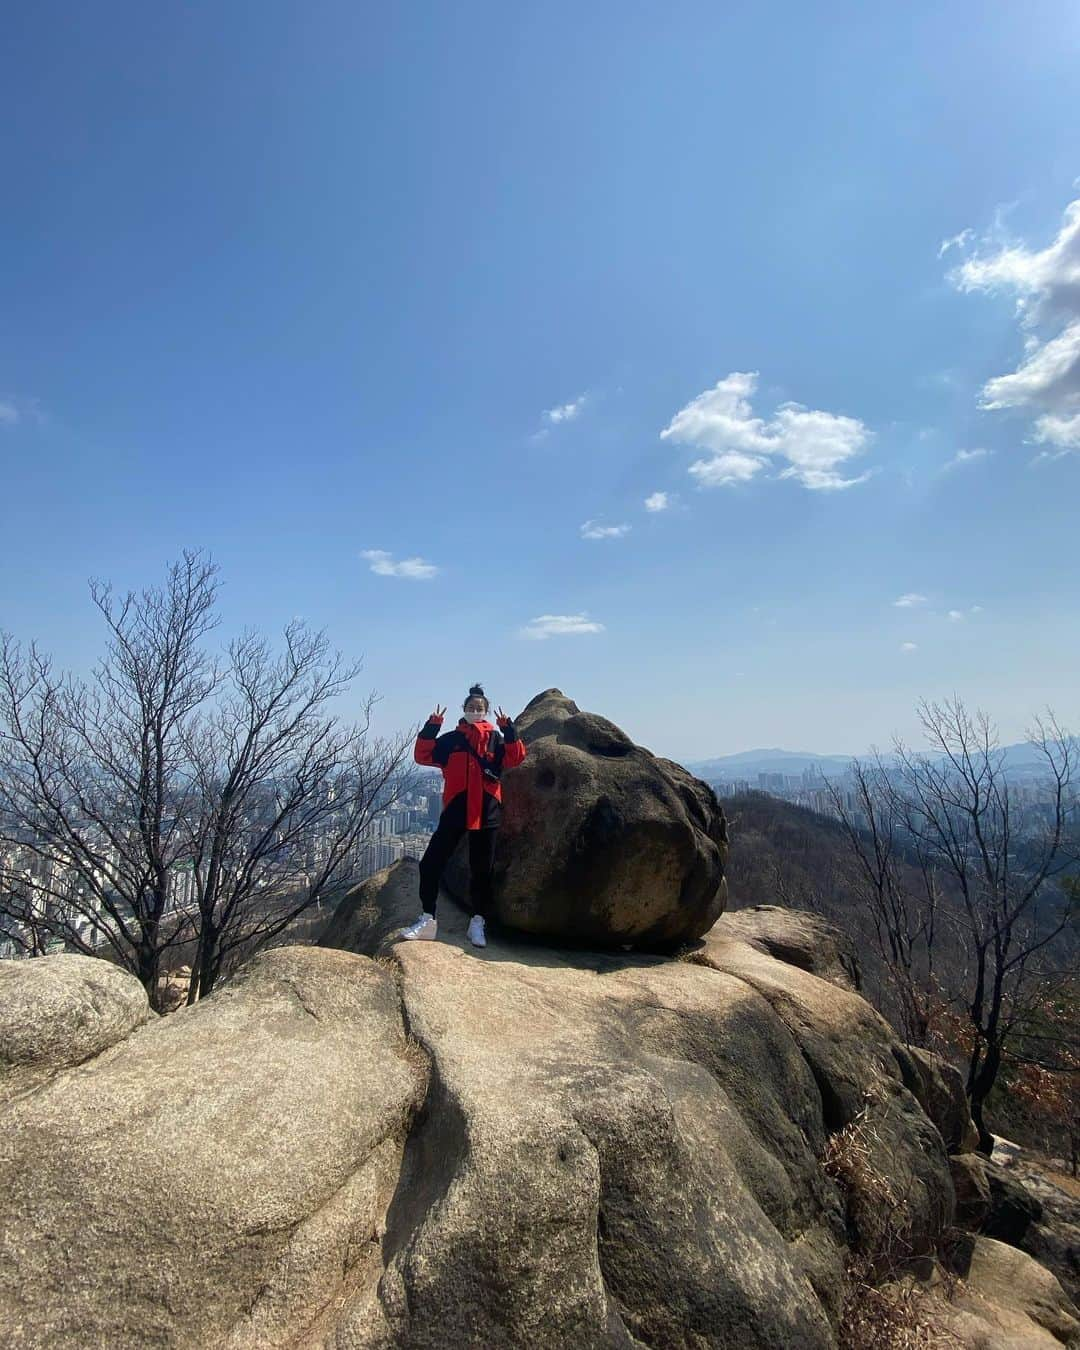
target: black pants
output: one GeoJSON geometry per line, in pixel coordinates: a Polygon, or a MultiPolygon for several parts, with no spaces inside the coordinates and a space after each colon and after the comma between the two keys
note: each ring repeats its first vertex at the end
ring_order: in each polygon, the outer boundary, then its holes
{"type": "MultiPolygon", "coordinates": [[[[444,869],[466,828],[465,824],[464,797],[463,792],[444,809],[419,864],[420,877],[419,890],[422,909],[429,914],[435,915],[440,880],[444,869]]],[[[488,917],[492,896],[492,869],[498,825],[467,831],[469,855],[469,908],[471,913],[488,917]]]]}

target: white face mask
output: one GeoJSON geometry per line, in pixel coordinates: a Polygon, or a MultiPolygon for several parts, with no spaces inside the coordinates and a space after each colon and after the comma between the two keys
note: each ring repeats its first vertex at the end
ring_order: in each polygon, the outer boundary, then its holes
{"type": "Polygon", "coordinates": [[[486,712],[480,711],[465,710],[463,715],[466,721],[473,724],[486,719],[486,712]]]}

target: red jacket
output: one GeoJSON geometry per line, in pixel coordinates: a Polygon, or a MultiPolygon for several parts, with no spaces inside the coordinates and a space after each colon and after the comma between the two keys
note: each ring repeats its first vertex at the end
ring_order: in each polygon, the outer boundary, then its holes
{"type": "Polygon", "coordinates": [[[463,716],[453,731],[440,735],[441,717],[431,717],[421,730],[415,743],[414,758],[418,764],[440,766],[444,777],[442,804],[444,810],[459,794],[464,793],[466,829],[474,830],[498,821],[499,809],[493,805],[502,801],[500,777],[502,770],[518,766],[526,757],[526,745],[519,739],[510,718],[504,720],[501,731],[486,719],[471,725],[463,716]],[[469,745],[487,765],[491,777],[469,750],[469,745]]]}

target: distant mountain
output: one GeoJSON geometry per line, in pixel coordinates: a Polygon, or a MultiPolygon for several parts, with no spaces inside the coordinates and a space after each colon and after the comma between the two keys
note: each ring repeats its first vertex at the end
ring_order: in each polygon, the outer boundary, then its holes
{"type": "MultiPolygon", "coordinates": [[[[807,769],[817,768],[828,778],[843,776],[853,756],[792,751],[780,748],[750,750],[704,760],[685,763],[685,767],[693,774],[708,781],[733,781],[746,778],[755,786],[758,773],[776,773],[798,775],[807,769]]],[[[1046,759],[1038,749],[1027,743],[1018,743],[1003,747],[1005,775],[1012,781],[1030,781],[1046,776],[1046,759]]],[[[886,762],[892,761],[893,757],[891,753],[882,755],[886,762]]]]}
{"type": "Polygon", "coordinates": [[[852,756],[791,751],[775,748],[745,751],[734,754],[685,764],[690,772],[706,780],[727,780],[748,779],[754,783],[759,773],[780,773],[796,775],[816,766],[828,777],[842,776],[851,761],[852,756]]]}
{"type": "Polygon", "coordinates": [[[1030,780],[1045,777],[1047,773],[1047,764],[1045,756],[1038,748],[1026,743],[1021,743],[1005,747],[1005,767],[1008,777],[1013,780],[1022,779],[1030,780]]]}
{"type": "Polygon", "coordinates": [[[808,762],[816,762],[822,760],[842,760],[848,763],[850,756],[833,754],[825,755],[808,752],[795,752],[780,748],[743,751],[720,757],[715,761],[706,762],[722,762],[734,765],[749,762],[798,759],[808,762]]]}

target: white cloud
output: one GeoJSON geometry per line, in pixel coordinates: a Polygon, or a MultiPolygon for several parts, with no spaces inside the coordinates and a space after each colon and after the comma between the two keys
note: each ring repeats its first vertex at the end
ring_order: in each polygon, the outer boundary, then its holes
{"type": "Polygon", "coordinates": [[[704,488],[748,481],[768,466],[772,455],[788,463],[775,477],[795,479],[811,490],[837,490],[853,486],[871,476],[868,472],[854,478],[844,478],[838,470],[866,448],[872,434],[860,420],[806,407],[791,401],[780,406],[769,421],[753,414],[751,399],[757,387],[758,372],[733,372],[678,411],[660,437],[708,451],[710,457],[695,461],[688,470],[704,488]]]}
{"type": "Polygon", "coordinates": [[[946,252],[953,248],[963,249],[974,237],[974,231],[970,228],[965,228],[956,235],[942,241],[938,251],[938,258],[943,257],[946,252]]]}
{"type": "Polygon", "coordinates": [[[613,526],[602,526],[597,524],[591,519],[581,524],[580,531],[582,538],[595,540],[620,537],[629,532],[632,527],[628,524],[621,524],[613,526]]]}
{"type": "Polygon", "coordinates": [[[588,619],[586,613],[571,615],[540,615],[519,629],[519,636],[530,639],[541,640],[554,636],[586,634],[604,631],[604,625],[588,619]]]}
{"type": "Polygon", "coordinates": [[[19,422],[20,416],[18,409],[14,403],[6,400],[0,400],[0,424],[9,425],[13,425],[19,422]]]}
{"type": "Polygon", "coordinates": [[[717,454],[740,450],[765,456],[771,449],[764,421],[752,415],[750,398],[756,388],[758,372],[734,372],[719,381],[715,387],[700,394],[675,415],[660,437],[707,448],[717,454]]]}
{"type": "Polygon", "coordinates": [[[1044,450],[1032,460],[1032,464],[1058,459],[1072,451],[1080,450],[1080,413],[1070,415],[1046,414],[1038,418],[1033,427],[1031,439],[1035,444],[1046,445],[1054,448],[1044,450]]]}
{"type": "Polygon", "coordinates": [[[993,452],[984,448],[977,448],[973,449],[960,449],[945,467],[950,468],[972,463],[990,456],[993,452]]]}
{"type": "Polygon", "coordinates": [[[1033,433],[1033,440],[1037,443],[1048,443],[1060,446],[1063,450],[1080,449],[1080,412],[1071,416],[1048,414],[1037,419],[1033,433]]]}
{"type": "Polygon", "coordinates": [[[395,561],[390,553],[383,550],[369,549],[361,551],[361,556],[370,562],[370,570],[378,575],[417,580],[425,580],[434,577],[439,571],[438,567],[418,557],[414,557],[395,561]]]}
{"type": "Polygon", "coordinates": [[[646,509],[651,512],[659,512],[668,509],[671,504],[671,499],[668,493],[663,491],[655,491],[644,499],[644,505],[646,509]]]}
{"type": "Polygon", "coordinates": [[[579,415],[587,400],[587,395],[583,393],[575,399],[565,404],[556,406],[543,412],[543,419],[550,424],[556,425],[573,420],[579,415]]]}
{"type": "Polygon", "coordinates": [[[982,612],[983,607],[980,605],[974,605],[970,607],[970,612],[973,614],[977,614],[982,612]]]}
{"type": "Polygon", "coordinates": [[[948,611],[948,617],[950,621],[955,622],[963,621],[964,617],[965,617],[962,611],[954,609],[948,611]]]}
{"type": "Polygon", "coordinates": [[[927,597],[918,593],[905,593],[896,599],[893,603],[894,607],[908,608],[917,606],[926,602],[927,597]]]}
{"type": "Polygon", "coordinates": [[[917,644],[913,642],[904,642],[900,644],[900,651],[904,653],[910,653],[917,650],[917,644]]]}
{"type": "Polygon", "coordinates": [[[737,451],[729,451],[714,456],[710,459],[693,461],[688,470],[704,487],[720,486],[749,480],[760,470],[766,466],[766,461],[737,451]]]}
{"type": "Polygon", "coordinates": [[[1024,339],[1024,357],[1013,371],[987,380],[979,401],[984,409],[1023,408],[1036,415],[1032,438],[1036,443],[1054,446],[1058,452],[1080,449],[1080,198],[1066,206],[1063,223],[1052,243],[1040,251],[1015,243],[996,246],[988,253],[976,253],[948,275],[953,284],[963,292],[1012,293],[1016,299],[1016,312],[1024,339]]]}
{"type": "Polygon", "coordinates": [[[1032,251],[1021,244],[1001,247],[988,255],[978,253],[963,263],[949,278],[960,290],[993,292],[1010,289],[1016,294],[1018,311],[1034,323],[1077,317],[1080,312],[1080,198],[1066,205],[1063,223],[1054,241],[1044,250],[1032,251]]]}
{"type": "Polygon", "coordinates": [[[1062,412],[1080,405],[1080,319],[1070,325],[1056,337],[1042,344],[1028,344],[1029,354],[1014,372],[988,380],[982,390],[981,407],[990,410],[1015,407],[1027,407],[1062,412]]]}

